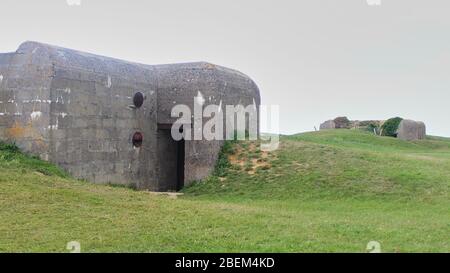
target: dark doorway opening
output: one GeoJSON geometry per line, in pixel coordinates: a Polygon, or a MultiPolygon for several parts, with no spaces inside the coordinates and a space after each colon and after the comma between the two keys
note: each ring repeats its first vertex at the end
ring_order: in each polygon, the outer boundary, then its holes
{"type": "Polygon", "coordinates": [[[185,141],[184,139],[177,141],[172,138],[170,129],[166,129],[166,126],[159,126],[158,131],[158,143],[159,185],[159,191],[179,191],[184,187],[185,171],[185,141]]]}
{"type": "Polygon", "coordinates": [[[177,191],[181,190],[184,186],[184,181],[185,175],[184,177],[185,169],[185,141],[186,140],[182,139],[178,141],[177,142],[177,185],[176,189],[177,191]]]}

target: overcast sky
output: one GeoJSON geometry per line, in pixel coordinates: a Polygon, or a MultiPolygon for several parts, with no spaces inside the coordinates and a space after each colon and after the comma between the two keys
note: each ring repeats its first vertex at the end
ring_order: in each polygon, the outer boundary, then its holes
{"type": "Polygon", "coordinates": [[[80,0],[0,0],[0,52],[15,51],[22,41],[32,40],[127,60],[150,64],[205,61],[237,69],[253,78],[261,90],[263,105],[276,104],[280,106],[280,127],[282,134],[310,131],[322,121],[344,115],[352,119],[385,119],[396,116],[425,121],[429,134],[450,136],[450,0],[381,0],[380,6],[369,6],[366,0],[199,0],[81,0],[81,5],[68,6],[67,2],[76,2],[80,0]]]}

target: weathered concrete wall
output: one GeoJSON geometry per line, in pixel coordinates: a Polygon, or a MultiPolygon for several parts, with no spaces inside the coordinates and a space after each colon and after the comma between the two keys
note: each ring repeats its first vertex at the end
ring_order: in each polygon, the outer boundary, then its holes
{"type": "Polygon", "coordinates": [[[152,68],[111,59],[31,42],[21,44],[16,54],[12,57],[7,73],[7,83],[0,92],[3,100],[13,100],[6,112],[10,115],[17,113],[14,117],[14,124],[4,130],[5,140],[14,141],[26,152],[39,155],[44,159],[58,164],[77,177],[100,183],[125,183],[141,188],[158,190],[155,170],[156,130],[156,77],[152,68]],[[144,93],[147,97],[143,106],[138,109],[132,108],[132,96],[138,91],[144,93]],[[131,143],[131,137],[137,130],[145,134],[145,145],[136,149],[131,143]]]}
{"type": "Polygon", "coordinates": [[[399,126],[397,133],[397,138],[405,140],[418,140],[425,139],[426,137],[426,127],[424,123],[422,122],[410,120],[404,120],[406,119],[402,120],[399,126]]]}
{"type": "Polygon", "coordinates": [[[139,79],[131,78],[129,74],[108,69],[93,71],[56,66],[55,75],[52,85],[53,100],[60,102],[52,105],[50,127],[52,145],[50,160],[56,162],[68,169],[76,176],[84,178],[94,182],[131,183],[140,188],[157,189],[156,175],[154,166],[157,159],[152,151],[156,150],[156,92],[152,82],[151,72],[139,79]],[[142,92],[146,97],[144,104],[140,109],[131,108],[134,92],[142,92]],[[132,145],[131,138],[135,132],[141,132],[145,138],[145,145],[137,148],[132,145]]]}
{"type": "MultiPolygon", "coordinates": [[[[25,151],[60,165],[75,176],[99,183],[122,183],[156,191],[173,189],[172,178],[167,176],[167,170],[175,168],[166,153],[171,149],[160,148],[171,144],[169,139],[160,140],[159,125],[170,125],[176,120],[169,115],[174,104],[184,104],[192,107],[195,96],[201,93],[205,99],[206,104],[240,104],[245,105],[255,104],[258,108],[260,103],[259,90],[248,77],[236,71],[205,63],[151,66],[133,63],[33,42],[26,42],[13,54],[0,54],[0,140],[12,141],[25,151]],[[133,95],[139,91],[146,97],[141,108],[133,107],[133,95]],[[135,132],[140,132],[144,137],[142,147],[133,147],[132,137],[135,132]]],[[[206,177],[214,167],[222,141],[186,141],[185,150],[185,184],[206,177]]]]}
{"type": "MultiPolygon", "coordinates": [[[[259,90],[255,83],[247,76],[239,72],[208,63],[201,62],[199,63],[191,63],[176,65],[160,65],[155,67],[158,72],[158,124],[171,124],[177,120],[170,116],[171,110],[174,105],[181,104],[186,105],[191,109],[193,115],[194,103],[194,98],[199,95],[203,96],[204,102],[203,108],[211,104],[220,105],[225,113],[225,105],[242,105],[245,107],[255,104],[259,109],[260,101],[259,90]]],[[[223,141],[192,140],[186,142],[186,146],[185,153],[186,157],[185,168],[185,184],[188,185],[194,181],[202,179],[208,175],[214,167],[223,141]]],[[[204,125],[207,119],[205,117],[202,121],[204,125]]],[[[224,112],[224,125],[226,116],[224,112]]]]}
{"type": "Polygon", "coordinates": [[[0,54],[0,139],[7,139],[6,129],[11,128],[14,123],[14,117],[9,114],[8,109],[8,101],[14,98],[11,91],[6,89],[8,71],[11,58],[14,54],[0,54]]]}
{"type": "Polygon", "coordinates": [[[40,156],[44,159],[48,159],[48,148],[49,148],[47,127],[49,123],[51,98],[50,97],[51,78],[53,74],[50,56],[45,52],[39,52],[30,47],[29,44],[24,44],[13,54],[8,54],[4,59],[1,72],[2,78],[2,83],[0,87],[0,126],[2,139],[15,142],[22,150],[28,151],[40,156]]]}

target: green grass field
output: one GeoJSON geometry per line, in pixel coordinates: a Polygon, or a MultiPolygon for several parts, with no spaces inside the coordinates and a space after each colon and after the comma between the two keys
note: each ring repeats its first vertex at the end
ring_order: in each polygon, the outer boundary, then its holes
{"type": "Polygon", "coordinates": [[[382,252],[450,252],[450,139],[433,137],[423,141],[407,142],[351,130],[335,130],[282,137],[280,149],[273,153],[262,153],[255,143],[243,142],[228,144],[215,175],[184,190],[185,195],[176,199],[123,188],[93,184],[73,179],[52,165],[20,154],[11,146],[0,145],[0,252],[68,252],[65,245],[70,241],[80,241],[82,252],[365,252],[368,241],[380,241],[382,252]]]}

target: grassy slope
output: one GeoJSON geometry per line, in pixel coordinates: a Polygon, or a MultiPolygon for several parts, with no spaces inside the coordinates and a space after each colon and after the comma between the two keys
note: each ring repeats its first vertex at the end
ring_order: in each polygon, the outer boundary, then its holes
{"type": "Polygon", "coordinates": [[[247,143],[235,144],[232,148],[235,155],[231,157],[232,164],[225,169],[220,178],[214,176],[185,190],[185,196],[177,199],[156,196],[123,188],[95,185],[69,178],[62,172],[50,165],[18,154],[0,146],[0,251],[65,251],[66,242],[78,240],[84,252],[109,251],[169,252],[176,251],[213,252],[245,251],[249,252],[272,251],[290,252],[319,251],[364,251],[368,241],[378,240],[385,252],[450,251],[449,237],[450,231],[450,139],[434,138],[419,142],[406,142],[388,138],[379,138],[363,132],[340,130],[304,134],[282,138],[281,149],[267,156],[247,143]]]}

